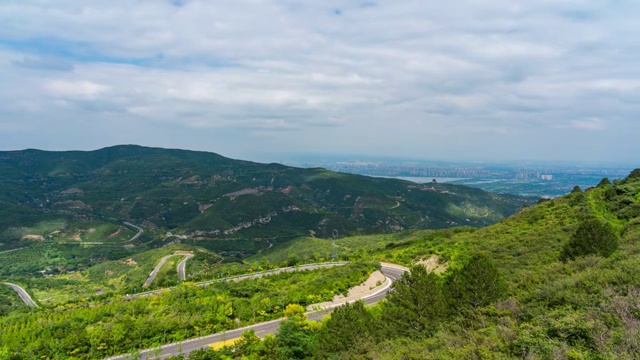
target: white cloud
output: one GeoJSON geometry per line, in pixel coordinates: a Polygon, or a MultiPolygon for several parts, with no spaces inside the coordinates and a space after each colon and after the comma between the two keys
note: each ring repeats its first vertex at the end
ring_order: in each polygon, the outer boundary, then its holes
{"type": "Polygon", "coordinates": [[[602,130],[606,129],[606,124],[604,120],[600,119],[586,119],[584,120],[576,120],[572,121],[570,126],[577,129],[590,130],[602,130]]]}
{"type": "Polygon", "coordinates": [[[106,92],[109,87],[89,81],[76,81],[52,80],[44,83],[44,87],[52,96],[67,98],[94,98],[99,95],[106,92]]]}
{"type": "MultiPolygon", "coordinates": [[[[0,124],[17,121],[37,127],[43,117],[65,129],[89,118],[109,125],[121,121],[140,127],[140,133],[153,137],[175,139],[176,128],[193,137],[212,131],[213,140],[246,145],[246,153],[268,144],[242,140],[247,130],[271,135],[273,151],[296,145],[321,151],[414,153],[417,149],[461,157],[494,154],[483,143],[532,151],[538,147],[537,139],[550,130],[570,133],[570,128],[607,131],[609,137],[622,136],[619,129],[633,129],[640,104],[640,72],[636,58],[640,54],[633,40],[640,36],[640,26],[633,15],[640,11],[640,4],[628,1],[613,3],[581,0],[522,2],[465,0],[454,3],[425,2],[421,0],[360,2],[293,0],[183,1],[177,7],[173,1],[86,1],[6,0],[0,6],[0,83],[9,85],[0,88],[0,124]],[[466,144],[449,145],[447,137],[465,138],[466,144]],[[392,150],[378,144],[382,141],[398,144],[392,150]]],[[[565,146],[560,157],[589,156],[565,146]]],[[[114,129],[113,142],[132,141],[114,129]]],[[[78,136],[69,139],[58,137],[61,146],[86,137],[78,136]]],[[[192,145],[201,148],[214,141],[208,139],[192,145]]],[[[84,142],[77,146],[96,147],[104,144],[84,142]]],[[[640,145],[624,144],[630,153],[640,145]]]]}

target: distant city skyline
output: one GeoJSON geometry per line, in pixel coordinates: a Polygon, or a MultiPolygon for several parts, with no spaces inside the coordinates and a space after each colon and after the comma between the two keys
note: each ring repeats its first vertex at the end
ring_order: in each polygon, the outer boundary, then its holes
{"type": "Polygon", "coordinates": [[[127,144],[210,151],[229,157],[273,163],[288,154],[358,154],[447,161],[569,161],[640,165],[640,120],[640,72],[638,39],[640,35],[640,1],[597,2],[586,0],[522,2],[503,0],[488,2],[462,0],[455,3],[409,1],[232,1],[177,0],[153,1],[7,0],[0,2],[0,132],[0,149],[91,150],[112,145],[127,144]]]}

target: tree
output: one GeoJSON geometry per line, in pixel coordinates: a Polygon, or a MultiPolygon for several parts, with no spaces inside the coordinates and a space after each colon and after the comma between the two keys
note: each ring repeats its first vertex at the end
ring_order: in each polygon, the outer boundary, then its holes
{"type": "Polygon", "coordinates": [[[409,273],[405,273],[402,278],[394,283],[393,288],[387,295],[387,299],[382,314],[382,320],[388,332],[397,337],[398,335],[415,338],[430,336],[435,332],[439,324],[447,315],[448,311],[438,276],[427,272],[424,266],[414,266],[409,273]]]}
{"type": "Polygon", "coordinates": [[[371,315],[367,310],[362,301],[358,301],[352,304],[347,304],[336,309],[331,315],[319,332],[317,342],[317,347],[315,353],[315,357],[324,359],[328,358],[332,355],[351,350],[352,354],[354,348],[371,341],[374,337],[374,321],[371,315]]]}
{"type": "Polygon", "coordinates": [[[290,304],[288,305],[287,305],[284,311],[284,316],[289,318],[296,317],[303,318],[304,316],[305,308],[302,306],[298,304],[290,304]]]}
{"type": "Polygon", "coordinates": [[[243,332],[241,337],[239,341],[232,347],[234,356],[238,358],[252,355],[253,354],[258,354],[263,352],[263,346],[262,342],[253,329],[243,332]]]}
{"type": "Polygon", "coordinates": [[[601,181],[597,186],[598,187],[602,187],[606,186],[611,185],[611,183],[609,179],[605,177],[601,181]]]}
{"type": "Polygon", "coordinates": [[[316,327],[312,326],[304,314],[304,308],[297,304],[291,304],[286,307],[284,313],[288,318],[280,324],[276,338],[276,351],[278,359],[304,359],[312,355],[312,350],[315,339],[315,331],[316,327]]]}
{"type": "Polygon", "coordinates": [[[598,255],[607,257],[617,250],[618,246],[618,237],[611,225],[609,223],[595,219],[590,219],[582,222],[568,243],[563,247],[560,258],[564,262],[575,259],[577,257],[589,255],[598,255]]]}
{"type": "Polygon", "coordinates": [[[504,284],[499,273],[489,258],[484,255],[478,254],[472,257],[463,267],[453,272],[448,279],[446,288],[449,299],[453,307],[458,309],[466,307],[476,308],[487,305],[499,299],[504,292],[504,284]]]}
{"type": "Polygon", "coordinates": [[[635,169],[628,175],[627,179],[640,179],[640,167],[639,169],[635,169]]]}
{"type": "Polygon", "coordinates": [[[582,193],[582,188],[581,190],[580,186],[574,186],[574,188],[573,188],[571,193],[582,193]]]}

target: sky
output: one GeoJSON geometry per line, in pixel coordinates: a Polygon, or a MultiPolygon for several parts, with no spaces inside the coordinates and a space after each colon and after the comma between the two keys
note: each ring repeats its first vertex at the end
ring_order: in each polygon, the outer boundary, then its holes
{"type": "Polygon", "coordinates": [[[308,1],[304,0],[205,0],[1,0],[0,11],[0,150],[35,148],[53,150],[89,150],[117,144],[130,144],[212,151],[230,157],[271,162],[287,154],[358,154],[448,160],[491,160],[591,161],[640,163],[640,21],[640,1],[622,0],[461,0],[450,2],[415,0],[308,1]]]}

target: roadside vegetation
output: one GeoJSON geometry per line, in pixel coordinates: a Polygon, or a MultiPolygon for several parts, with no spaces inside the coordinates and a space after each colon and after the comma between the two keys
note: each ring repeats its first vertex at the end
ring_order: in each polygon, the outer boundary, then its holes
{"type": "MultiPolygon", "coordinates": [[[[602,183],[596,188],[575,191],[565,197],[522,209],[518,214],[498,224],[478,230],[463,229],[410,234],[402,240],[383,246],[379,236],[370,238],[375,244],[364,256],[394,262],[409,264],[434,255],[449,265],[446,271],[438,274],[414,267],[412,273],[396,283],[386,302],[370,308],[358,304],[342,307],[320,325],[282,325],[281,334],[259,341],[249,332],[233,346],[218,350],[205,350],[191,354],[188,359],[382,359],[636,359],[640,357],[640,315],[640,170],[636,170],[626,180],[602,183]]],[[[292,256],[292,246],[271,249],[265,256],[292,256]]],[[[360,257],[359,250],[343,252],[344,257],[360,257]]],[[[304,319],[292,317],[289,323],[301,323],[304,319]]]]}
{"type": "Polygon", "coordinates": [[[191,283],[184,283],[170,292],[124,301],[119,297],[90,302],[79,301],[49,310],[36,310],[28,312],[14,312],[0,318],[0,354],[5,354],[12,359],[29,359],[43,356],[59,359],[95,359],[157,346],[168,343],[283,317],[288,305],[295,304],[301,308],[312,304],[330,300],[337,294],[346,294],[348,289],[363,282],[379,266],[374,263],[351,263],[346,265],[327,269],[278,274],[262,278],[237,282],[219,282],[206,287],[198,287],[191,283]]]}
{"type": "MultiPolygon", "coordinates": [[[[224,248],[227,240],[196,239],[177,244],[178,236],[165,237],[164,228],[151,228],[135,246],[71,246],[36,240],[25,250],[0,254],[0,277],[20,280],[44,307],[30,310],[15,304],[17,296],[4,289],[0,293],[0,336],[0,358],[90,358],[127,352],[285,316],[279,335],[259,339],[250,332],[230,347],[192,352],[191,359],[450,359],[640,359],[640,170],[636,170],[625,180],[603,181],[595,188],[577,188],[566,196],[523,207],[510,218],[485,228],[453,227],[448,216],[437,220],[451,228],[440,230],[412,230],[390,234],[364,235],[326,239],[333,234],[292,231],[288,223],[272,221],[269,226],[279,227],[284,237],[271,243],[239,240],[233,252],[237,259],[210,250],[224,248]],[[363,281],[380,260],[412,267],[412,273],[396,283],[387,300],[370,308],[358,303],[339,309],[322,323],[308,322],[300,308],[325,300],[363,281]],[[162,295],[121,302],[123,295],[141,291],[142,284],[161,257],[179,251],[191,251],[196,256],[187,263],[189,281],[162,295]],[[191,282],[297,264],[334,260],[350,260],[346,267],[298,274],[286,274],[238,283],[221,283],[201,289],[191,282]],[[291,241],[288,237],[296,234],[308,237],[291,241]]],[[[384,198],[363,200],[359,208],[352,207],[343,215],[375,218],[388,205],[401,216],[412,217],[406,202],[384,198]]],[[[358,187],[360,179],[318,170],[304,180],[309,183],[358,187]]],[[[333,187],[319,198],[305,190],[293,189],[288,194],[327,205],[346,199],[346,188],[333,187]]],[[[239,194],[237,200],[263,210],[283,199],[281,194],[263,197],[239,194]],[[256,206],[255,199],[268,201],[256,206]]],[[[166,263],[150,288],[175,285],[177,277],[174,264],[166,263]]],[[[151,216],[164,199],[137,206],[129,210],[134,217],[151,216]]],[[[231,172],[224,180],[214,182],[228,192],[246,189],[228,182],[242,177],[231,172]]],[[[482,206],[440,204],[452,210],[469,209],[481,217],[482,206]]],[[[185,194],[178,184],[168,180],[161,185],[179,197],[185,194]]],[[[166,220],[178,222],[185,213],[173,209],[166,220]]],[[[331,218],[331,222],[356,233],[357,227],[331,218]]],[[[225,196],[219,211],[232,211],[225,196]]],[[[444,201],[446,194],[440,193],[430,201],[444,201]]],[[[296,177],[278,171],[288,182],[296,177]]],[[[17,196],[21,193],[10,187],[7,193],[17,196]]],[[[269,239],[276,227],[265,229],[269,239]]],[[[268,171],[260,181],[274,177],[268,171]]],[[[48,219],[43,224],[54,224],[56,219],[48,219]]],[[[304,225],[310,218],[298,218],[304,225]]],[[[161,190],[148,190],[159,196],[161,190]]],[[[99,196],[86,191],[95,200],[99,196]]]]}

